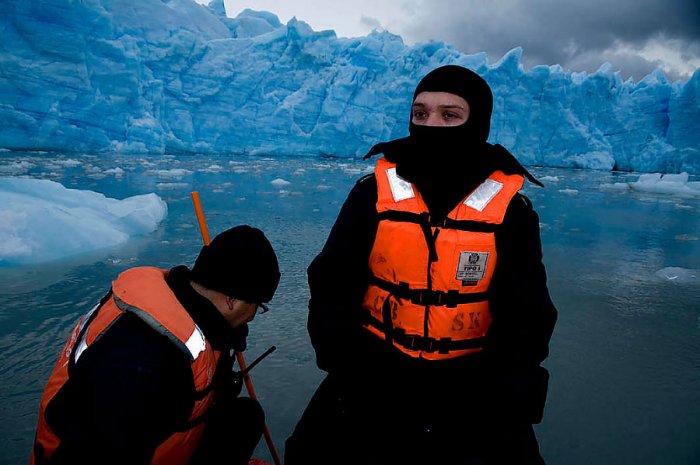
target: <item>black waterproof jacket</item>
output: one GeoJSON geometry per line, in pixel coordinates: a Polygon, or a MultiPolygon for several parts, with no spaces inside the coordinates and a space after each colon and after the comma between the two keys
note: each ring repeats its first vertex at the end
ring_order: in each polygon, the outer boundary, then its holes
{"type": "MultiPolygon", "coordinates": [[[[189,358],[164,336],[155,331],[134,315],[127,313],[120,317],[77,363],[70,379],[49,404],[46,414],[48,424],[61,439],[61,444],[52,459],[51,464],[148,464],[156,447],[175,431],[186,428],[194,401],[194,386],[189,358]]],[[[233,359],[230,349],[244,350],[247,325],[232,330],[223,317],[208,300],[197,293],[190,285],[190,270],[183,265],[170,270],[167,282],[174,294],[202,330],[214,349],[223,351],[216,371],[223,375],[216,378],[220,380],[232,369],[233,359]]]]}
{"type": "MultiPolygon", "coordinates": [[[[519,193],[512,199],[502,224],[495,234],[498,262],[491,284],[492,296],[490,303],[492,324],[486,337],[485,349],[481,353],[444,361],[427,361],[409,357],[363,329],[361,304],[369,279],[368,259],[378,227],[376,179],[373,174],[360,179],[349,194],[321,252],[309,265],[308,274],[311,297],[309,305],[308,329],[319,367],[342,381],[348,397],[356,397],[359,403],[380,394],[391,398],[379,408],[401,408],[402,403],[433,411],[441,409],[440,402],[449,404],[468,396],[487,406],[484,414],[518,422],[536,423],[540,420],[547,388],[548,373],[539,365],[548,355],[548,346],[558,312],[550,299],[542,256],[538,216],[527,198],[519,193]]],[[[478,175],[466,176],[462,185],[444,187],[452,191],[424,197],[432,214],[445,215],[496,168],[509,174],[518,173],[539,184],[506,150],[499,146],[489,146],[493,154],[491,167],[478,175]]],[[[456,411],[447,404],[446,410],[456,411]]]]}

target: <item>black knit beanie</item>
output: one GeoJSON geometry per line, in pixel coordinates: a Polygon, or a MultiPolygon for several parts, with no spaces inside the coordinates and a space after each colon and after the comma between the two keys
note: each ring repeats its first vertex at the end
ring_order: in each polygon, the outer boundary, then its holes
{"type": "Polygon", "coordinates": [[[220,292],[231,297],[253,303],[267,302],[271,300],[280,280],[280,273],[276,255],[270,243],[261,230],[245,225],[240,225],[227,230],[216,236],[209,245],[203,247],[192,269],[192,280],[212,290],[220,292]]]}

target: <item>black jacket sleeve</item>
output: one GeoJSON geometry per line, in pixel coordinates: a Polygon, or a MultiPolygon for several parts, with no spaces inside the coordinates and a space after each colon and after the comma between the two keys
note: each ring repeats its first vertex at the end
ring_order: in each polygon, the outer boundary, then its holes
{"type": "Polygon", "coordinates": [[[375,238],[378,221],[375,204],[377,199],[376,179],[371,175],[359,180],[349,194],[322,250],[309,266],[308,275],[310,294],[308,321],[308,329],[312,344],[315,349],[318,367],[326,371],[352,364],[350,357],[357,356],[364,337],[362,328],[360,306],[368,281],[368,259],[375,238]]]}
{"type": "Polygon", "coordinates": [[[368,258],[375,239],[378,222],[376,210],[377,189],[375,177],[371,176],[360,181],[351,191],[321,252],[309,266],[308,273],[311,296],[309,307],[308,330],[315,350],[319,368],[342,376],[363,370],[373,379],[399,379],[403,376],[420,373],[419,378],[433,379],[435,384],[467,382],[473,388],[475,379],[480,379],[495,418],[508,418],[515,421],[538,422],[541,416],[547,389],[548,373],[538,365],[548,356],[548,346],[557,314],[549,295],[541,247],[538,216],[525,196],[518,195],[511,201],[501,226],[496,233],[497,267],[492,280],[490,303],[492,323],[486,336],[484,351],[477,356],[432,363],[410,358],[382,343],[362,328],[361,303],[369,279],[368,258]]]}
{"type": "MultiPolygon", "coordinates": [[[[518,194],[508,207],[502,227],[496,233],[498,264],[492,283],[491,303],[492,325],[486,338],[486,362],[502,369],[537,366],[547,357],[549,342],[557,316],[547,288],[547,279],[542,257],[538,215],[527,198],[518,194]]],[[[378,221],[376,210],[376,179],[372,175],[359,181],[351,191],[341,210],[322,251],[313,261],[308,270],[311,298],[309,306],[308,330],[317,356],[317,366],[327,371],[345,360],[350,348],[357,348],[365,334],[358,331],[360,325],[358,308],[367,286],[368,273],[367,262],[375,238],[378,221]]]]}
{"type": "Polygon", "coordinates": [[[125,314],[116,321],[100,340],[88,349],[71,369],[69,381],[49,404],[46,414],[48,424],[61,439],[61,444],[52,459],[51,464],[83,464],[94,463],[117,464],[148,464],[156,447],[175,430],[186,423],[192,407],[194,386],[187,356],[166,339],[133,315],[125,314]]]}
{"type": "Polygon", "coordinates": [[[539,365],[547,357],[549,341],[557,318],[557,312],[549,295],[545,270],[543,263],[539,227],[539,218],[526,197],[518,195],[511,201],[501,228],[496,232],[496,242],[498,263],[491,285],[490,309],[492,321],[486,336],[485,346],[483,351],[486,387],[488,393],[490,418],[495,421],[512,421],[528,423],[539,423],[542,419],[548,389],[549,373],[539,365]]]}
{"type": "Polygon", "coordinates": [[[487,336],[485,354],[490,363],[500,366],[517,368],[538,366],[548,355],[548,344],[558,315],[548,291],[546,274],[542,259],[542,250],[539,229],[539,218],[528,199],[518,194],[511,202],[507,210],[502,227],[496,232],[496,241],[498,262],[491,286],[490,310],[492,317],[492,323],[487,336]]]}

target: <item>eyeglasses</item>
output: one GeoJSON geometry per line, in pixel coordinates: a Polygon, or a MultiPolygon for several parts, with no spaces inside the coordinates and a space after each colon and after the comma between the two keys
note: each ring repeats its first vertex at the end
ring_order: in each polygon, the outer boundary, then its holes
{"type": "Polygon", "coordinates": [[[269,310],[269,308],[266,304],[262,303],[258,303],[257,306],[257,314],[260,315],[268,312],[269,310]]]}

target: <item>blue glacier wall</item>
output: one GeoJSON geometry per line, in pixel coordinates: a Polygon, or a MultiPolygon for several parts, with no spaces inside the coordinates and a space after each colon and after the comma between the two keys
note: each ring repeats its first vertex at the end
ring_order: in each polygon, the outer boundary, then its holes
{"type": "Polygon", "coordinates": [[[175,153],[239,153],[359,157],[378,141],[404,136],[407,132],[410,98],[415,84],[426,72],[445,63],[461,64],[481,74],[493,87],[495,103],[490,141],[504,144],[525,164],[596,169],[700,173],[700,70],[686,82],[669,82],[660,70],[637,82],[625,81],[606,63],[594,74],[571,73],[555,65],[524,70],[520,62],[522,50],[517,47],[492,65],[485,54],[465,55],[439,41],[407,47],[399,36],[379,31],[360,38],[338,38],[333,31],[313,31],[306,23],[293,19],[284,25],[271,13],[246,11],[234,19],[224,17],[222,0],[203,7],[191,0],[32,0],[3,0],[0,10],[0,147],[12,150],[50,150],[74,152],[175,153]]]}

